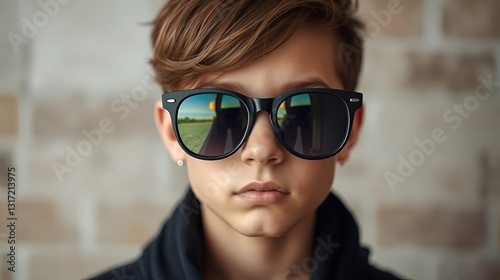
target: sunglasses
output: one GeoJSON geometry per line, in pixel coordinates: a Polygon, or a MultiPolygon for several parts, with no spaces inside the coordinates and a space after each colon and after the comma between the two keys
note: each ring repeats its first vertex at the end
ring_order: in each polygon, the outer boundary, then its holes
{"type": "Polygon", "coordinates": [[[183,150],[191,156],[199,159],[210,160],[222,159],[235,153],[242,145],[250,133],[257,113],[261,111],[267,111],[275,135],[282,145],[291,153],[298,157],[305,159],[323,159],[334,155],[341,151],[348,139],[352,126],[355,112],[362,107],[362,94],[357,92],[325,88],[300,89],[287,92],[274,98],[251,98],[233,91],[221,89],[207,89],[204,88],[163,93],[162,98],[163,108],[169,111],[176,137],[183,150]]]}

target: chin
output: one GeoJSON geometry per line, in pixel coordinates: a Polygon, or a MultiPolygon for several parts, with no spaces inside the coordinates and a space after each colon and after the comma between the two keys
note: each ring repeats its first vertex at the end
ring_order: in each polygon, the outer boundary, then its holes
{"type": "Polygon", "coordinates": [[[240,230],[236,229],[239,233],[247,237],[259,237],[272,238],[276,238],[283,237],[289,231],[284,231],[264,230],[258,230],[246,229],[240,230]]]}
{"type": "Polygon", "coordinates": [[[267,217],[248,217],[245,219],[241,219],[238,224],[232,227],[241,234],[248,237],[263,237],[274,238],[281,237],[285,235],[292,229],[293,225],[286,223],[281,219],[275,219],[267,217]]]}

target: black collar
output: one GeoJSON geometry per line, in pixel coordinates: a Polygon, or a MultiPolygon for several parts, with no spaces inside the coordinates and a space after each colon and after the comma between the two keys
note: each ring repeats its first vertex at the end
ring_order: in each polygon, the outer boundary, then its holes
{"type": "MultiPolygon", "coordinates": [[[[353,280],[360,279],[398,279],[391,275],[377,270],[368,264],[368,250],[360,247],[358,229],[352,216],[340,200],[331,192],[317,210],[315,233],[314,259],[306,259],[300,268],[304,271],[312,271],[312,280],[339,279],[353,280]]],[[[140,279],[161,280],[165,279],[186,280],[202,280],[200,269],[201,252],[203,237],[203,230],[201,216],[200,205],[190,188],[184,198],[167,221],[158,236],[145,249],[142,256],[134,265],[140,279]]],[[[299,272],[291,271],[289,276],[299,272]]]]}

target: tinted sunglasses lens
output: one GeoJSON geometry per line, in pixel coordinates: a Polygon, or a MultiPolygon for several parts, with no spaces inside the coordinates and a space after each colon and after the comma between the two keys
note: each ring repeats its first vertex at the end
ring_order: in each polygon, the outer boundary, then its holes
{"type": "Polygon", "coordinates": [[[182,101],[177,112],[177,126],[181,142],[192,152],[201,156],[214,157],[225,155],[233,151],[236,146],[240,143],[244,136],[248,121],[248,113],[246,108],[240,100],[230,95],[205,93],[191,96],[182,101]]]}
{"type": "Polygon", "coordinates": [[[281,130],[281,135],[289,149],[293,150],[298,154],[310,157],[320,157],[333,154],[341,147],[345,140],[349,129],[348,124],[349,117],[347,108],[343,100],[330,94],[318,93],[306,93],[292,96],[283,101],[279,107],[277,114],[277,118],[278,124],[281,130]]]}

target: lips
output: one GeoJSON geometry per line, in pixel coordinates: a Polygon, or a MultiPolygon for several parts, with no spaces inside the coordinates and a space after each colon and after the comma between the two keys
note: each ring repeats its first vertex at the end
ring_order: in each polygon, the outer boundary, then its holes
{"type": "Polygon", "coordinates": [[[279,185],[272,182],[259,183],[257,182],[253,182],[243,187],[234,195],[246,202],[254,204],[277,204],[284,201],[290,194],[287,190],[279,185]]]}

